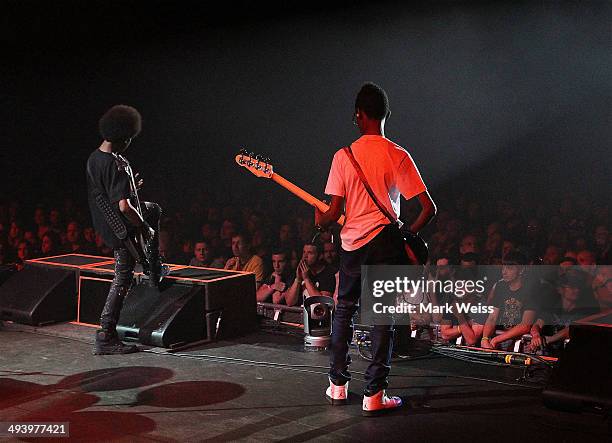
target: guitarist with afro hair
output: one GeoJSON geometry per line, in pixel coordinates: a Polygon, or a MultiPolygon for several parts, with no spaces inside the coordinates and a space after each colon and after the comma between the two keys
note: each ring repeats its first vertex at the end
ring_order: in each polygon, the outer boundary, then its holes
{"type": "Polygon", "coordinates": [[[101,235],[107,245],[113,249],[115,261],[115,274],[101,316],[100,323],[101,329],[97,331],[93,353],[97,355],[133,353],[139,351],[136,346],[123,344],[119,339],[116,329],[124,299],[132,284],[136,259],[134,250],[125,245],[128,234],[137,233],[148,240],[149,261],[148,270],[150,286],[157,286],[163,274],[167,273],[167,266],[161,264],[159,256],[159,223],[161,212],[160,206],[155,203],[138,201],[137,191],[143,183],[132,171],[128,161],[121,154],[125,152],[133,140],[141,132],[141,115],[135,108],[124,105],[117,105],[110,108],[99,120],[99,131],[103,140],[99,147],[90,154],[87,165],[88,200],[94,227],[101,235]]]}

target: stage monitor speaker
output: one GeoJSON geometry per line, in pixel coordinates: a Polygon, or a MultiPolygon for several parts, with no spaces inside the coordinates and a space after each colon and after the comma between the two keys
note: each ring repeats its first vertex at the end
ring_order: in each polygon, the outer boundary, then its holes
{"type": "Polygon", "coordinates": [[[65,321],[70,321],[76,319],[77,305],[77,292],[76,275],[74,271],[63,269],[58,269],[26,264],[25,268],[11,276],[0,288],[0,319],[36,326],[65,321]]]}
{"type": "Polygon", "coordinates": [[[117,329],[120,339],[127,341],[136,341],[144,344],[167,348],[180,346],[192,342],[206,339],[206,321],[201,294],[201,287],[197,286],[180,284],[162,285],[161,290],[149,287],[147,283],[140,283],[132,288],[125,299],[117,329]]]}
{"type": "Polygon", "coordinates": [[[558,366],[554,368],[549,382],[543,393],[543,398],[545,405],[551,408],[577,412],[592,412],[603,413],[612,409],[612,384],[610,380],[612,365],[612,325],[583,325],[571,324],[570,329],[570,341],[560,356],[558,366]]]}
{"type": "Polygon", "coordinates": [[[136,341],[141,343],[160,347],[171,348],[179,347],[197,341],[208,341],[239,336],[254,331],[257,327],[254,275],[238,276],[200,284],[180,283],[167,279],[160,285],[160,289],[150,288],[146,281],[134,286],[126,296],[117,328],[120,338],[127,341],[136,341]]]}
{"type": "Polygon", "coordinates": [[[0,286],[13,275],[16,271],[15,266],[13,265],[0,265],[0,286]]]}

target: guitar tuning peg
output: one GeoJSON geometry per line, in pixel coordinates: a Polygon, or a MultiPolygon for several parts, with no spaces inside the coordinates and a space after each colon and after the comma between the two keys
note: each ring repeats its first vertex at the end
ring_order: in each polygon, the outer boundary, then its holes
{"type": "Polygon", "coordinates": [[[241,165],[245,163],[244,161],[244,157],[247,153],[247,152],[243,147],[241,150],[240,148],[238,155],[240,156],[238,161],[241,165]]]}
{"type": "Polygon", "coordinates": [[[269,173],[271,169],[270,163],[271,161],[269,157],[265,157],[263,161],[264,161],[265,165],[264,167],[264,171],[265,173],[269,173]]]}

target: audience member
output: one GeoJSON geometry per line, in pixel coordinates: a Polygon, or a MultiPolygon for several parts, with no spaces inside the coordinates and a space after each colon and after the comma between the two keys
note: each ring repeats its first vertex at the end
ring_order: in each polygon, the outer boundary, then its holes
{"type": "Polygon", "coordinates": [[[273,272],[261,286],[257,291],[256,297],[258,302],[271,302],[277,304],[286,304],[285,294],[293,283],[295,277],[292,273],[289,266],[288,253],[283,250],[274,250],[271,257],[273,272]]]}
{"type": "Polygon", "coordinates": [[[596,265],[595,256],[593,252],[589,250],[581,250],[577,255],[576,259],[580,267],[586,272],[591,275],[594,273],[596,265]]]}
{"type": "Polygon", "coordinates": [[[505,239],[504,239],[502,243],[501,256],[502,261],[503,261],[507,254],[511,252],[515,251],[516,247],[517,246],[515,241],[511,239],[507,238],[505,239]]]}
{"type": "Polygon", "coordinates": [[[459,254],[462,255],[468,253],[476,253],[476,254],[480,253],[480,250],[477,237],[472,234],[468,234],[462,238],[459,249],[459,254]]]}
{"type": "Polygon", "coordinates": [[[23,238],[23,230],[20,223],[17,221],[11,221],[10,226],[7,238],[8,244],[10,247],[16,249],[19,243],[23,238]]]}
{"type": "MultiPolygon", "coordinates": [[[[553,245],[546,246],[545,252],[542,258],[542,264],[547,265],[555,265],[559,264],[561,257],[561,251],[557,246],[553,245]]],[[[569,256],[566,251],[565,256],[569,256]]]]}
{"type": "Polygon", "coordinates": [[[323,261],[329,266],[330,266],[334,273],[338,271],[339,266],[339,262],[338,251],[337,243],[333,243],[332,241],[326,241],[323,245],[323,261]]]}
{"type": "Polygon", "coordinates": [[[21,240],[18,244],[17,251],[17,258],[16,262],[17,270],[22,270],[25,264],[26,260],[33,258],[29,243],[25,240],[21,240]]]}
{"type": "Polygon", "coordinates": [[[529,332],[536,315],[536,307],[531,284],[524,276],[526,260],[519,252],[513,252],[508,254],[502,265],[502,280],[498,281],[493,288],[491,296],[494,309],[489,315],[485,323],[481,342],[481,346],[485,348],[508,348],[510,340],[516,339],[529,332]],[[503,332],[498,335],[494,335],[498,328],[503,332]]]}
{"type": "Polygon", "coordinates": [[[59,255],[60,251],[60,236],[53,231],[49,230],[43,235],[41,243],[41,247],[40,252],[42,257],[47,257],[59,255]]]}
{"type": "Polygon", "coordinates": [[[180,250],[177,254],[175,258],[177,264],[188,264],[194,257],[194,244],[191,238],[187,238],[182,240],[180,250]]]}
{"type": "Polygon", "coordinates": [[[612,266],[608,265],[603,265],[597,267],[592,283],[593,294],[602,312],[607,309],[612,309],[612,266]]]}
{"type": "Polygon", "coordinates": [[[65,242],[64,249],[66,253],[80,253],[83,246],[83,241],[82,234],[78,221],[73,220],[68,223],[66,230],[65,242]]]}
{"type": "Polygon", "coordinates": [[[278,239],[278,243],[280,248],[287,250],[292,250],[296,249],[297,245],[296,238],[296,234],[292,224],[290,223],[284,223],[280,225],[278,239]]]}
{"type": "Polygon", "coordinates": [[[36,234],[39,239],[42,239],[43,235],[50,229],[46,221],[46,214],[44,208],[39,206],[35,209],[34,216],[34,221],[36,228],[35,227],[36,234]]]}
{"type": "Polygon", "coordinates": [[[552,298],[548,304],[543,306],[539,313],[536,321],[531,328],[532,339],[526,350],[535,352],[541,349],[547,353],[560,350],[564,340],[569,339],[569,327],[572,322],[590,315],[598,310],[590,293],[591,288],[587,284],[587,274],[579,270],[572,272],[567,272],[561,276],[558,285],[558,293],[556,297],[552,298]]]}
{"type": "Polygon", "coordinates": [[[321,259],[321,248],[320,244],[306,243],[303,247],[302,259],[300,260],[295,273],[296,277],[285,297],[287,305],[291,306],[304,303],[302,300],[310,296],[321,295],[332,296],[334,292],[336,283],[335,274],[334,270],[321,259]]]}
{"type": "Polygon", "coordinates": [[[246,233],[233,234],[231,241],[232,252],[233,256],[226,261],[225,269],[231,270],[251,272],[255,273],[256,281],[256,290],[260,287],[264,279],[264,267],[262,259],[253,253],[251,240],[246,233]]]}
{"type": "Polygon", "coordinates": [[[211,268],[223,268],[225,263],[219,258],[215,258],[214,253],[209,241],[203,239],[195,242],[193,249],[193,256],[189,262],[190,266],[206,267],[211,268]]]}
{"type": "Polygon", "coordinates": [[[232,257],[232,239],[236,232],[236,225],[233,221],[229,219],[225,219],[221,226],[219,238],[220,238],[219,252],[222,256],[227,258],[232,257]]]}
{"type": "Polygon", "coordinates": [[[52,208],[49,213],[49,229],[55,232],[59,235],[64,231],[64,227],[62,223],[61,214],[60,210],[57,208],[52,208]]]}

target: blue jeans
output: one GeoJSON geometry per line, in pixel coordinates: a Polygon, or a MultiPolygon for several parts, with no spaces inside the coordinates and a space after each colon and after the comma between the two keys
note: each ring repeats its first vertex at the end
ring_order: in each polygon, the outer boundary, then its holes
{"type": "MultiPolygon", "coordinates": [[[[352,378],[348,368],[351,361],[348,350],[353,336],[353,317],[359,306],[359,301],[361,294],[361,265],[400,265],[409,263],[403,244],[403,239],[399,230],[396,225],[388,225],[377,236],[364,246],[354,251],[347,251],[341,250],[340,255],[339,286],[337,304],[335,309],[332,328],[330,366],[329,376],[332,382],[337,385],[343,385],[352,378]]],[[[394,326],[390,325],[374,325],[370,335],[372,346],[372,353],[373,359],[366,371],[365,378],[366,382],[365,393],[371,395],[388,386],[387,378],[390,370],[394,333],[394,326]]]]}

